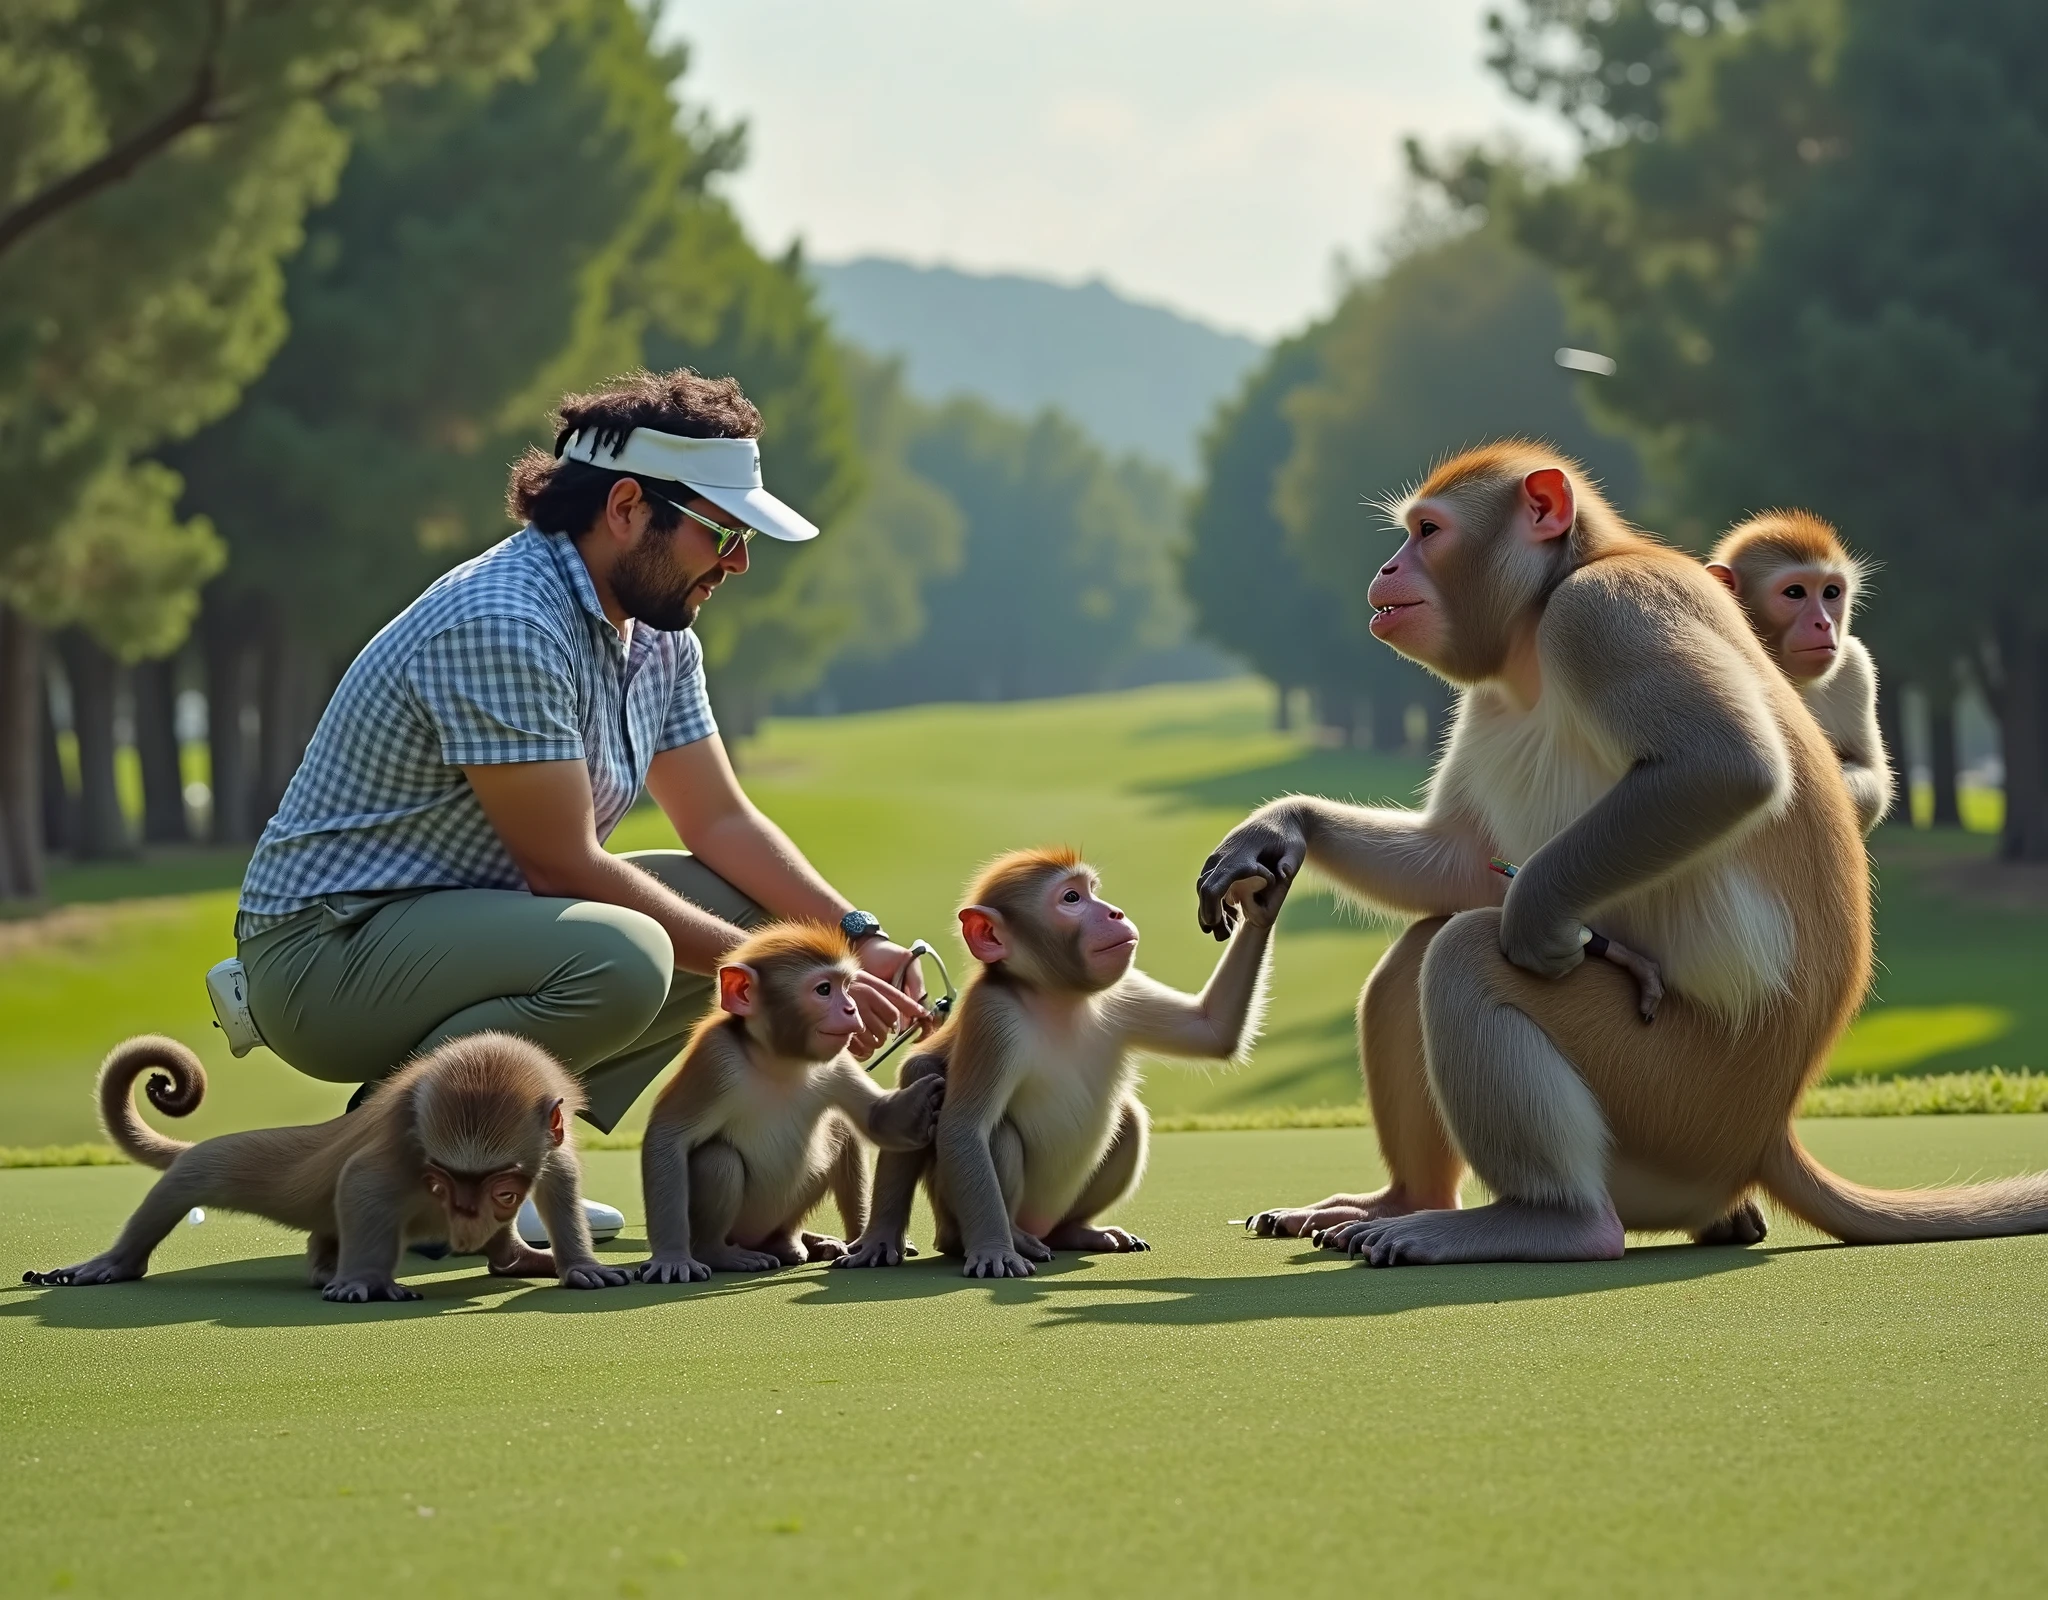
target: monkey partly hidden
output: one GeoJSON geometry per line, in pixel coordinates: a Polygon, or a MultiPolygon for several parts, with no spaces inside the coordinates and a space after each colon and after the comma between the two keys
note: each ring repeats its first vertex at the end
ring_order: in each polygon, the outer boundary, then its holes
{"type": "Polygon", "coordinates": [[[1891,771],[1877,716],[1878,678],[1870,653],[1851,630],[1853,610],[1864,576],[1864,565],[1846,549],[1832,525],[1806,511],[1767,511],[1731,529],[1714,548],[1706,569],[1736,596],[1762,644],[1797,690],[1834,748],[1865,834],[1881,822],[1893,799],[1891,771]]]}
{"type": "Polygon", "coordinates": [[[944,1086],[934,1079],[884,1093],[846,1051],[861,1022],[850,991],[860,971],[844,935],[823,925],[784,923],[756,931],[719,966],[719,1006],[703,1021],[653,1108],[642,1146],[643,1181],[652,1258],[638,1269],[642,1281],[667,1283],[703,1280],[713,1271],[757,1271],[839,1258],[846,1250],[841,1239],[802,1230],[801,1223],[830,1187],[848,1238],[866,1227],[869,1180],[860,1134],[889,1150],[917,1149],[929,1143],[944,1086]]]}
{"type": "Polygon", "coordinates": [[[1376,1132],[1392,1180],[1384,1189],[1259,1216],[1261,1232],[1303,1232],[1375,1264],[1617,1258],[1630,1228],[1742,1241],[1761,1231],[1749,1191],[1758,1187],[1803,1220],[1852,1243],[1976,1237],[2048,1230],[2048,1175],[1931,1191],[1877,1191],[1846,1182],[1812,1160],[1791,1128],[1800,1100],[1861,1003],[1872,971],[1870,897],[1858,818],[1825,737],[1728,592],[1694,560],[1623,523],[1576,465],[1537,445],[1510,441],[1452,459],[1392,508],[1405,539],[1368,588],[1375,636],[1461,687],[1454,728],[1420,812],[1291,797],[1261,808],[1226,837],[1198,877],[1202,925],[1226,936],[1247,883],[1254,904],[1310,864],[1365,900],[1417,918],[1375,968],[1360,1002],[1360,1045],[1376,1132]],[[1584,957],[1585,929],[1591,922],[1659,960],[1667,992],[1654,1032],[1634,1022],[1624,973],[1584,957]],[[1498,1198],[1460,1210],[1458,1182],[1469,1164],[1498,1198]],[[1521,864],[1511,884],[1488,870],[1492,856],[1521,864]]]}
{"type": "Polygon", "coordinates": [[[959,916],[964,940],[978,966],[946,1031],[903,1069],[907,1083],[943,1076],[947,1087],[930,1156],[884,1156],[878,1167],[874,1220],[842,1267],[900,1264],[916,1183],[925,1177],[941,1253],[963,1255],[966,1276],[1025,1276],[1057,1250],[1121,1251],[1147,1248],[1142,1239],[1094,1220],[1137,1187],[1145,1163],[1149,1122],[1136,1092],[1138,1053],[1213,1059],[1238,1058],[1256,1033],[1271,926],[1286,892],[1278,883],[1254,906],[1199,996],[1160,985],[1134,966],[1139,931],[1120,909],[1101,898],[1097,874],[1069,850],[1033,850],[1006,855],[979,875],[959,916]]]}
{"type": "Polygon", "coordinates": [[[480,1033],[451,1041],[392,1075],[354,1112],[318,1125],[228,1133],[192,1145],[159,1135],[138,1118],[130,1096],[135,1080],[147,1072],[150,1102],[169,1116],[189,1115],[205,1096],[205,1072],[194,1053],[161,1035],[132,1038],[110,1053],[97,1080],[102,1119],[109,1137],[133,1159],[164,1172],[108,1251],[81,1264],[24,1276],[26,1282],[59,1285],[101,1284],[141,1278],[156,1247],[194,1206],[250,1213],[309,1233],[309,1277],[330,1301],[418,1300],[395,1276],[407,1241],[440,1240],[455,1254],[483,1253],[496,1276],[557,1277],[564,1287],[586,1289],[623,1285],[631,1274],[595,1259],[581,1203],[579,1167],[565,1119],[583,1104],[578,1082],[539,1046],[507,1034],[480,1033]],[[554,1249],[533,1250],[518,1240],[511,1223],[530,1191],[554,1249]]]}

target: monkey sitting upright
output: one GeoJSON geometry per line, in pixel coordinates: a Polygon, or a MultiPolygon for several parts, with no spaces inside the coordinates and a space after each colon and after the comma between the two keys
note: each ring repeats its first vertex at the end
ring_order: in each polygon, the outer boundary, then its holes
{"type": "Polygon", "coordinates": [[[1236,1059],[1255,1034],[1270,930],[1287,890],[1283,883],[1252,905],[1201,995],[1183,995],[1134,968],[1138,931],[1121,910],[1098,897],[1098,876],[1070,850],[1029,850],[1003,856],[979,875],[959,916],[965,943],[981,969],[969,980],[946,1032],[903,1069],[907,1081],[943,1076],[947,1086],[931,1157],[884,1156],[879,1167],[874,1219],[842,1266],[896,1265],[906,1254],[905,1234],[917,1180],[925,1176],[941,1253],[965,1255],[965,1276],[1025,1276],[1057,1250],[1142,1251],[1146,1242],[1122,1229],[1096,1226],[1093,1219],[1136,1188],[1146,1160],[1148,1122],[1136,1090],[1138,1052],[1211,1059],[1236,1059]]]}
{"type": "Polygon", "coordinates": [[[127,1040],[107,1057],[97,1081],[101,1115],[109,1137],[136,1161],[165,1171],[111,1248],[86,1263],[23,1276],[25,1282],[58,1285],[100,1284],[141,1278],[154,1249],[195,1205],[247,1212],[309,1233],[309,1278],[329,1301],[418,1300],[394,1275],[408,1240],[445,1240],[453,1254],[483,1253],[496,1276],[557,1277],[564,1287],[586,1289],[625,1285],[631,1274],[595,1260],[581,1206],[580,1171],[565,1119],[584,1104],[579,1084],[544,1049],[509,1034],[487,1032],[452,1040],[389,1077],[357,1111],[320,1124],[229,1133],[191,1145],[164,1137],[140,1121],[130,1099],[135,1079],[156,1068],[146,1090],[153,1105],[171,1116],[190,1115],[205,1095],[205,1073],[195,1054],[174,1040],[150,1034],[127,1040]],[[554,1250],[536,1251],[517,1240],[511,1225],[530,1189],[554,1250]]]}
{"type": "Polygon", "coordinates": [[[1832,525],[1806,511],[1771,511],[1738,524],[1719,541],[1706,568],[1735,595],[1760,642],[1799,693],[1835,750],[1863,831],[1868,834],[1885,815],[1892,801],[1892,779],[1877,716],[1877,673],[1866,646],[1851,634],[1851,613],[1865,567],[1847,551],[1832,525]]]}
{"type": "Polygon", "coordinates": [[[707,1279],[711,1271],[759,1271],[839,1257],[847,1248],[840,1239],[801,1230],[802,1221],[830,1187],[849,1239],[866,1227],[869,1177],[856,1128],[885,1149],[912,1150],[929,1143],[944,1087],[935,1079],[885,1093],[845,1051],[861,1023],[849,987],[860,971],[844,935],[821,924],[782,923],[752,933],[718,968],[719,1006],[699,1026],[676,1072],[653,1107],[641,1150],[651,1258],[637,1270],[642,1282],[676,1283],[707,1279]]]}

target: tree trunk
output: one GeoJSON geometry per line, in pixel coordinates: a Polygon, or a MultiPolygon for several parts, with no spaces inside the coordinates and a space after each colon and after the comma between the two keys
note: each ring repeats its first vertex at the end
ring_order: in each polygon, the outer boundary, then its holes
{"type": "Polygon", "coordinates": [[[1910,827],[1912,823],[1911,795],[1909,790],[1910,768],[1905,732],[1904,701],[1903,691],[1899,679],[1879,670],[1877,707],[1880,734],[1885,750],[1895,799],[1887,820],[1910,827]]]}
{"type": "Polygon", "coordinates": [[[42,670],[40,629],[19,613],[0,605],[0,899],[31,899],[40,898],[44,887],[40,782],[42,670]]]}
{"type": "Polygon", "coordinates": [[[136,742],[144,794],[143,838],[148,844],[183,843],[189,839],[176,720],[177,662],[175,657],[136,664],[131,673],[136,742]]]}
{"type": "Polygon", "coordinates": [[[1292,731],[1291,688],[1287,684],[1279,683],[1274,685],[1276,693],[1274,723],[1275,731],[1284,733],[1292,731]]]}
{"type": "Polygon", "coordinates": [[[2018,861],[2048,861],[2048,784],[2044,784],[2044,727],[2043,640],[2032,628],[2010,622],[2000,627],[2001,691],[1998,698],[2005,780],[2005,817],[2000,849],[2001,858],[2018,861]]]}
{"type": "Polygon", "coordinates": [[[80,628],[68,628],[57,637],[71,693],[73,731],[77,744],[80,779],[79,829],[76,849],[80,859],[115,859],[131,853],[128,832],[120,804],[116,772],[115,704],[120,668],[112,656],[80,628]]]}
{"type": "Polygon", "coordinates": [[[1928,704],[1929,765],[1932,795],[1931,827],[1955,829],[1962,828],[1958,789],[1958,736],[1954,702],[1952,698],[1939,701],[1930,696],[1928,704]]]}
{"type": "Polygon", "coordinates": [[[260,659],[258,765],[252,823],[259,829],[277,811],[287,786],[301,763],[319,715],[324,684],[319,660],[281,620],[274,620],[265,631],[260,659]]]}
{"type": "Polygon", "coordinates": [[[69,785],[59,749],[58,734],[53,705],[54,690],[47,654],[41,666],[38,689],[40,780],[44,849],[69,853],[75,849],[78,833],[78,810],[76,798],[69,785]]]}
{"type": "Polygon", "coordinates": [[[242,609],[208,591],[202,614],[202,650],[206,682],[213,842],[224,844],[253,842],[256,833],[252,816],[252,779],[242,716],[250,698],[250,651],[242,609]]]}

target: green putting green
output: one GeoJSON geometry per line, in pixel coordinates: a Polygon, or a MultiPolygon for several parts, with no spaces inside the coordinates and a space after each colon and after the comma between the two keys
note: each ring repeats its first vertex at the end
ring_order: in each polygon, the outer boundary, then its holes
{"type": "MultiPolygon", "coordinates": [[[[1849,1251],[1782,1223],[1765,1247],[1738,1252],[1647,1242],[1617,1264],[1363,1271],[1289,1242],[1246,1239],[1224,1219],[1358,1183],[1372,1168],[1369,1130],[1162,1135],[1145,1189],[1120,1219],[1153,1239],[1149,1255],[1061,1259],[1031,1281],[970,1283],[941,1261],[874,1273],[803,1271],[588,1295],[488,1279],[468,1262],[410,1273],[422,1304],[338,1308],[300,1286],[297,1240],[265,1224],[219,1217],[173,1234],[148,1281],[104,1289],[0,1289],[1,1591],[11,1594],[467,1594],[518,1587],[581,1595],[830,1594],[2040,1593],[2048,1573],[2036,1502],[2048,1463],[2048,1238],[1849,1251]]],[[[1841,1172],[1880,1184],[1934,1183],[2048,1167],[2048,1116],[1810,1122],[1807,1142],[1841,1172]]],[[[9,1277],[97,1252],[151,1177],[135,1168],[0,1172],[0,1265],[9,1277]]],[[[637,1253],[637,1172],[630,1154],[592,1154],[589,1186],[633,1217],[615,1259],[637,1253]]]]}

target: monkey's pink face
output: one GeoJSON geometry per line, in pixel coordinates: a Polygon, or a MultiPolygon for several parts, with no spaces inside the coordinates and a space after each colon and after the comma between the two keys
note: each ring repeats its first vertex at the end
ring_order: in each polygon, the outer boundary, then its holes
{"type": "Polygon", "coordinates": [[[1428,665],[1441,659],[1449,630],[1436,573],[1454,554],[1462,536],[1457,510],[1446,502],[1431,500],[1411,504],[1404,517],[1408,536],[1393,557],[1381,567],[1369,586],[1367,598],[1374,611],[1369,625],[1372,635],[1404,655],[1428,665]]]}
{"type": "Polygon", "coordinates": [[[813,969],[797,987],[796,998],[811,1047],[811,1059],[828,1062],[842,1050],[861,1027],[860,1015],[851,992],[852,972],[843,966],[829,965],[813,969]]]}
{"type": "Polygon", "coordinates": [[[1753,605],[1777,643],[1776,652],[1784,672],[1802,682],[1823,676],[1836,662],[1845,625],[1850,591],[1844,574],[1825,566],[1786,567],[1771,574],[1753,605]]]}
{"type": "Polygon", "coordinates": [[[1121,909],[1099,897],[1097,881],[1087,872],[1073,872],[1056,877],[1045,889],[1047,924],[1058,933],[1072,937],[1091,978],[1105,987],[1121,978],[1132,967],[1140,935],[1135,925],[1121,909]]]}
{"type": "Polygon", "coordinates": [[[449,1249],[462,1255],[480,1250],[498,1230],[514,1219],[530,1188],[530,1177],[515,1167],[480,1175],[453,1172],[431,1163],[425,1169],[423,1182],[447,1215],[449,1249]]]}

